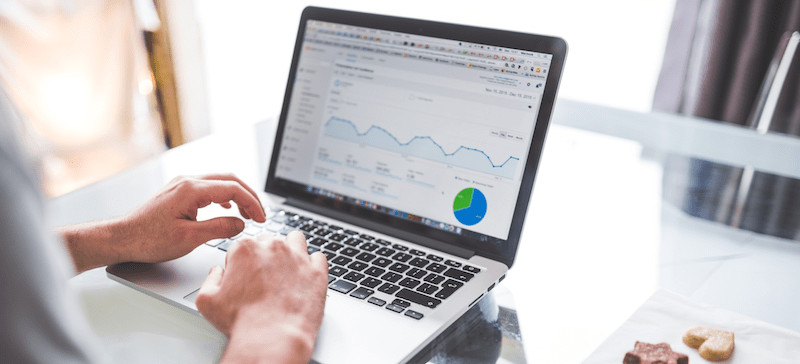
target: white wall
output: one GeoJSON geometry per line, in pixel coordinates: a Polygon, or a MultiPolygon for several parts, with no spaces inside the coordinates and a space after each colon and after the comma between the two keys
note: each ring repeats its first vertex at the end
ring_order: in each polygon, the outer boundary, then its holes
{"type": "MultiPolygon", "coordinates": [[[[649,111],[675,0],[569,0],[491,1],[471,2],[408,0],[404,1],[318,0],[312,5],[379,13],[558,36],[566,39],[570,47],[559,97],[639,111],[649,111]]],[[[308,4],[304,1],[275,3],[247,0],[216,1],[198,0],[197,11],[208,72],[207,81],[212,130],[223,130],[230,126],[276,117],[279,113],[301,10],[308,4]]]]}

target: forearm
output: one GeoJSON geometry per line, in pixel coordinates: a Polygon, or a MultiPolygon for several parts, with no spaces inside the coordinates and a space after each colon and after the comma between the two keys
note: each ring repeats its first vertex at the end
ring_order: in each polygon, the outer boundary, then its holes
{"type": "Polygon", "coordinates": [[[123,262],[126,258],[122,248],[126,243],[125,226],[120,219],[108,220],[84,223],[56,228],[58,232],[62,236],[64,243],[72,258],[75,268],[78,273],[98,267],[123,262]]]}

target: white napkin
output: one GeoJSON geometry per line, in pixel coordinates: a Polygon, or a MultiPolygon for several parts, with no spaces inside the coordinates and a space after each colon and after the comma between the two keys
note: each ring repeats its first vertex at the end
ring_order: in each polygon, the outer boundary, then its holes
{"type": "Polygon", "coordinates": [[[654,344],[664,342],[669,343],[674,351],[689,355],[689,363],[710,363],[698,355],[697,350],[685,345],[681,339],[686,330],[694,326],[706,326],[735,332],[735,345],[732,357],[721,363],[800,363],[800,333],[789,330],[739,314],[692,301],[686,297],[664,290],[659,290],[652,295],[637,311],[587,358],[583,363],[622,363],[626,352],[632,351],[637,340],[654,344]]]}

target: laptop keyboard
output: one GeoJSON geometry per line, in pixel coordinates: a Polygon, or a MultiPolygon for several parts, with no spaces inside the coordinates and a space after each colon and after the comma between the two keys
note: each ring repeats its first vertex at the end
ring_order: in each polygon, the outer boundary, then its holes
{"type": "Polygon", "coordinates": [[[269,211],[266,224],[248,221],[243,232],[233,238],[212,240],[206,244],[225,251],[239,238],[269,233],[284,236],[295,230],[301,230],[307,238],[309,254],[320,251],[327,257],[329,268],[328,289],[417,320],[425,316],[421,313],[410,309],[412,303],[434,310],[441,302],[449,297],[477,274],[481,272],[479,268],[356,231],[320,221],[301,215],[277,209],[269,211]],[[377,291],[385,295],[374,296],[377,291]],[[392,302],[384,300],[388,296],[392,302]]]}

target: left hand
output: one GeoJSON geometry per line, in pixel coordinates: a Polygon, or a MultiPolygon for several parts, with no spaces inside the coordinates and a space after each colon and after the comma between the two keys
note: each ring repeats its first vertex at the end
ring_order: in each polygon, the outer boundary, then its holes
{"type": "Polygon", "coordinates": [[[78,272],[101,266],[125,262],[161,262],[181,257],[209,240],[234,236],[244,229],[244,222],[236,217],[220,217],[204,221],[196,221],[198,210],[215,202],[229,209],[232,201],[237,205],[242,217],[260,222],[266,221],[265,212],[255,192],[238,178],[229,174],[194,177],[179,177],[174,179],[155,196],[128,214],[116,219],[76,225],[59,228],[78,272]]]}
{"type": "Polygon", "coordinates": [[[198,210],[215,202],[227,208],[231,207],[230,201],[235,202],[242,217],[264,223],[266,219],[264,210],[255,192],[241,180],[232,175],[209,175],[198,177],[176,177],[159,193],[144,204],[122,218],[130,230],[132,239],[127,246],[129,253],[128,261],[145,262],[157,262],[171,260],[185,255],[201,244],[213,239],[234,236],[244,230],[244,221],[235,217],[219,217],[204,221],[196,221],[198,210]]]}

